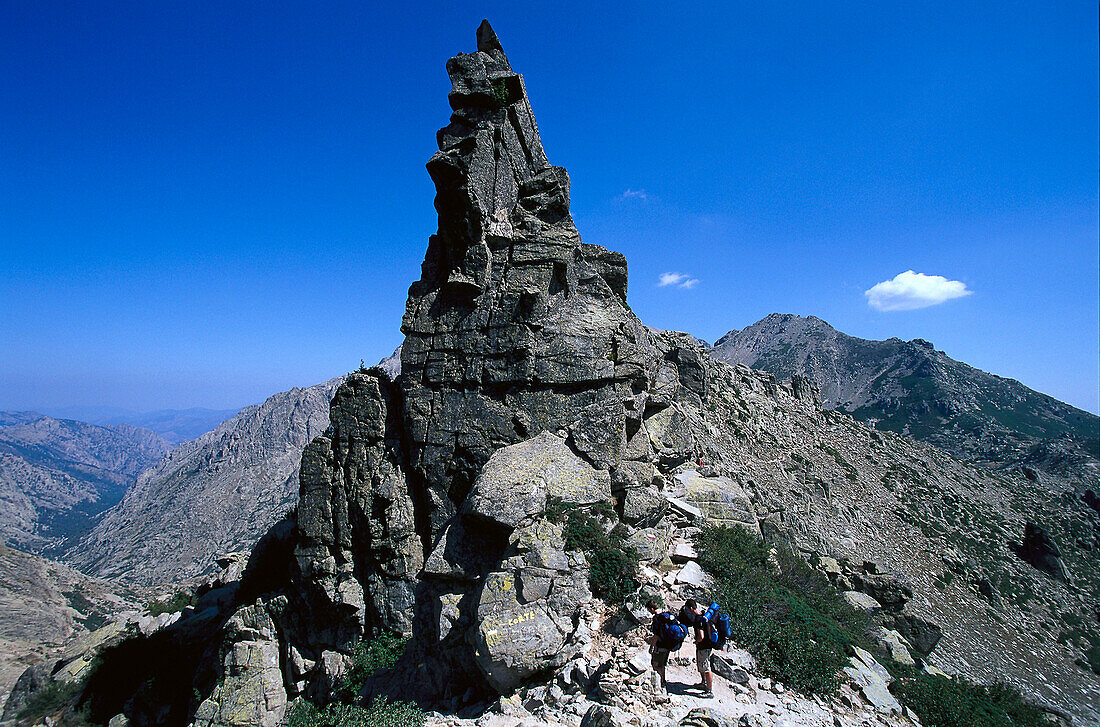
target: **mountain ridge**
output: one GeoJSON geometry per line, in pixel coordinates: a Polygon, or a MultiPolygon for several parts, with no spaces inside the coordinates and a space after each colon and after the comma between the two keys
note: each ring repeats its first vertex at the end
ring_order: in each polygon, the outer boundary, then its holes
{"type": "Polygon", "coordinates": [[[59,418],[72,419],[102,426],[128,425],[151,430],[173,445],[194,439],[213,429],[219,424],[235,415],[241,409],[213,409],[198,407],[183,409],[165,409],[141,412],[111,406],[71,406],[67,407],[48,407],[43,410],[45,414],[59,418]]]}
{"type": "Polygon", "coordinates": [[[328,402],[343,376],[316,385],[274,394],[260,404],[247,407],[198,438],[180,445],[153,468],[144,473],[116,506],[105,512],[88,534],[62,554],[62,560],[90,575],[149,585],[191,577],[212,569],[216,557],[229,551],[246,550],[295,503],[298,486],[297,469],[303,447],[328,426],[328,402]]]}
{"type": "MultiPolygon", "coordinates": [[[[598,601],[601,578],[596,552],[570,542],[561,508],[651,552],[625,589],[694,598],[707,581],[690,542],[707,524],[740,528],[799,554],[865,607],[890,614],[873,647],[917,663],[898,630],[938,635],[918,651],[921,665],[988,682],[1007,681],[1049,708],[1091,724],[1100,716],[1100,682],[1083,657],[1097,639],[1093,613],[1099,581],[1100,513],[1085,499],[1014,472],[980,468],[928,444],[866,426],[842,411],[822,410],[816,388],[801,374],[783,382],[770,373],[716,360],[691,335],[647,328],[626,304],[626,257],[581,240],[569,211],[569,176],[546,158],[522,76],[513,71],[496,35],[483,21],[475,50],[449,59],[451,117],[428,164],[439,221],[406,301],[398,377],[376,367],[350,373],[331,396],[328,427],[301,451],[297,508],[263,537],[231,594],[205,610],[182,608],[161,642],[197,635],[188,668],[167,671],[179,700],[170,706],[137,698],[157,691],[145,668],[172,654],[146,654],[150,664],[126,663],[119,674],[141,673],[128,694],[114,688],[90,695],[105,721],[123,712],[131,724],[268,725],[282,723],[296,699],[328,704],[370,639],[384,635],[410,637],[403,657],[368,685],[369,691],[447,711],[447,724],[500,723],[489,708],[523,716],[528,706],[559,724],[585,713],[589,696],[615,706],[658,689],[647,677],[650,655],[607,639],[619,622],[637,638],[648,619],[598,601]],[[617,684],[607,678],[619,656],[640,665],[617,684]]],[[[146,477],[134,490],[130,521],[147,514],[137,502],[178,514],[146,477]]],[[[666,701],[630,704],[637,716],[665,727],[684,715],[666,701]]],[[[173,471],[214,467],[223,450],[209,445],[206,457],[173,459],[173,471]]],[[[137,558],[153,559],[165,544],[128,538],[137,558]]],[[[850,707],[874,693],[863,670],[861,692],[854,692],[843,672],[850,707]]],[[[120,559],[108,550],[92,566],[118,569],[120,559]]],[[[838,702],[830,725],[852,714],[838,702]]],[[[894,726],[911,722],[898,706],[894,726]]]]}
{"type": "Polygon", "coordinates": [[[966,459],[1000,465],[1055,458],[1041,451],[1053,445],[1060,455],[1078,459],[1075,471],[1083,477],[1100,474],[1100,418],[1028,387],[1013,379],[992,374],[953,359],[923,339],[904,341],[897,338],[875,341],[849,336],[816,317],[787,314],[771,314],[748,327],[728,332],[709,349],[713,358],[734,364],[740,363],[785,378],[804,375],[820,387],[823,406],[842,410],[879,429],[893,431],[932,443],[966,459]]]}

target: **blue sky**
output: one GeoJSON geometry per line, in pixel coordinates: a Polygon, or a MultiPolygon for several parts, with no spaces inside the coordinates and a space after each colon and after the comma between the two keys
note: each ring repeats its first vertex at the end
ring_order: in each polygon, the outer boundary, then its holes
{"type": "Polygon", "coordinates": [[[927,338],[951,356],[1096,412],[1098,408],[1098,105],[1097,6],[1087,2],[767,3],[409,3],[61,2],[11,0],[0,9],[0,409],[107,404],[137,409],[241,406],[290,387],[310,385],[386,355],[400,342],[399,321],[435,220],[432,185],[423,167],[448,116],[446,58],[474,48],[474,29],[487,16],[526,82],[551,161],[570,169],[574,216],[584,240],[624,252],[630,262],[630,304],[646,323],[713,339],[776,311],[818,316],[853,336],[927,338]],[[906,272],[946,279],[901,301],[902,310],[881,310],[865,292],[906,272]],[[658,285],[666,272],[682,275],[674,284],[658,285]]]}

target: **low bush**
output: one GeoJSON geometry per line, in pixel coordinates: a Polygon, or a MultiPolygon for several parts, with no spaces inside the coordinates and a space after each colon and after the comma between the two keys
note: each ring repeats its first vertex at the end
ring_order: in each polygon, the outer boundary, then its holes
{"type": "Polygon", "coordinates": [[[986,686],[974,684],[960,677],[949,678],[927,674],[917,669],[892,663],[889,667],[896,678],[890,689],[900,701],[916,713],[924,727],[1050,727],[1041,709],[1024,701],[1019,692],[1005,685],[986,686]]]}
{"type": "Polygon", "coordinates": [[[769,551],[761,541],[740,528],[708,527],[699,536],[699,562],[715,579],[712,597],[729,613],[735,641],[753,653],[763,672],[808,694],[832,692],[839,685],[838,674],[847,663],[850,646],[863,643],[868,624],[865,616],[851,608],[835,590],[825,577],[792,553],[779,549],[773,562],[769,562],[769,551]]]}
{"type": "MultiPolygon", "coordinates": [[[[712,596],[729,613],[735,641],[753,654],[763,672],[806,693],[826,693],[838,686],[838,673],[847,663],[851,646],[865,645],[870,622],[866,614],[855,610],[838,594],[826,577],[790,551],[778,547],[773,559],[764,543],[740,528],[709,528],[704,528],[698,540],[699,562],[716,580],[712,596]]],[[[915,711],[924,727],[1050,727],[1041,709],[1024,701],[1018,691],[1004,685],[982,686],[961,679],[930,675],[884,658],[882,662],[896,678],[890,689],[902,704],[915,711]]]]}
{"type": "Polygon", "coordinates": [[[18,718],[30,722],[37,722],[48,716],[53,716],[63,710],[69,710],[76,702],[82,690],[82,683],[73,681],[67,682],[51,681],[44,688],[33,694],[18,714],[18,718]]]}
{"type": "Polygon", "coordinates": [[[564,523],[563,533],[566,551],[579,550],[585,553],[589,566],[589,586],[593,594],[612,605],[620,605],[637,587],[636,580],[639,558],[637,551],[625,543],[626,533],[622,526],[618,525],[607,531],[597,514],[607,520],[615,520],[615,512],[608,503],[585,506],[565,502],[553,497],[547,506],[547,518],[564,523]]]}
{"type": "Polygon", "coordinates": [[[157,600],[150,602],[146,607],[149,614],[154,617],[165,613],[174,613],[182,610],[188,606],[194,605],[195,601],[194,594],[187,590],[180,590],[167,599],[157,600]]]}
{"type": "Polygon", "coordinates": [[[287,721],[287,727],[420,727],[424,724],[425,714],[413,704],[404,702],[391,702],[381,697],[366,707],[341,703],[332,703],[323,707],[318,707],[307,701],[299,701],[293,709],[287,721]]]}
{"type": "Polygon", "coordinates": [[[297,701],[288,718],[286,727],[422,727],[426,716],[419,707],[411,702],[391,701],[384,696],[363,704],[358,703],[369,679],[380,672],[393,667],[404,652],[408,639],[390,634],[384,634],[372,640],[361,642],[354,653],[352,666],[333,691],[334,701],[322,707],[305,700],[297,701]]]}
{"type": "Polygon", "coordinates": [[[393,667],[403,653],[408,639],[387,633],[373,639],[360,642],[353,655],[353,663],[347,674],[341,680],[335,690],[335,695],[338,700],[352,702],[357,699],[369,679],[377,673],[393,667]]]}

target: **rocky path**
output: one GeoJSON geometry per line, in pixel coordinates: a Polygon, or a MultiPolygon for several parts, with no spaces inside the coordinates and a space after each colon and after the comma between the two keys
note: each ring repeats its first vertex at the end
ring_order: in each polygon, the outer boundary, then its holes
{"type": "MultiPolygon", "coordinates": [[[[649,620],[643,611],[630,620],[610,608],[600,605],[588,616],[593,637],[584,654],[563,667],[547,685],[525,688],[493,705],[489,711],[477,716],[430,714],[427,724],[437,727],[578,727],[590,711],[600,707],[612,721],[591,720],[592,727],[764,727],[899,727],[920,724],[896,703],[879,675],[885,673],[869,653],[859,651],[846,671],[847,682],[829,699],[797,693],[759,673],[752,655],[732,643],[712,656],[714,696],[705,698],[696,664],[696,649],[690,639],[671,657],[666,671],[668,690],[663,692],[651,667],[648,650],[649,620]]],[[[680,577],[693,564],[694,548],[689,539],[675,536],[667,540],[665,566],[644,566],[641,573],[651,587],[658,587],[670,611],[676,612],[684,604],[684,589],[693,586],[680,577]]]]}

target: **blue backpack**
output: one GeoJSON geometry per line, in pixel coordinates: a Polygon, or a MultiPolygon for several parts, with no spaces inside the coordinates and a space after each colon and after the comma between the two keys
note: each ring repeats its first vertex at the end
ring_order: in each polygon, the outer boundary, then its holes
{"type": "Polygon", "coordinates": [[[655,630],[659,647],[675,651],[680,649],[687,634],[687,628],[676,620],[675,616],[669,612],[663,612],[656,616],[655,630]]]}
{"type": "Polygon", "coordinates": [[[709,626],[707,636],[711,644],[717,647],[724,646],[727,640],[732,637],[732,629],[728,614],[720,613],[720,606],[716,603],[712,602],[703,615],[703,617],[709,626]]]}

